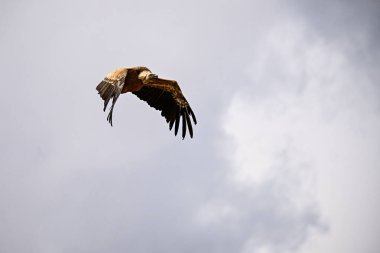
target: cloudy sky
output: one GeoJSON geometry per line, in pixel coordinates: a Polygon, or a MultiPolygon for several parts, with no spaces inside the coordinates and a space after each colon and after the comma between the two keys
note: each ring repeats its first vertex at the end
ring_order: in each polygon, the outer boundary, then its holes
{"type": "Polygon", "coordinates": [[[0,2],[0,71],[2,76],[0,102],[0,253],[123,252],[276,253],[297,252],[377,253],[380,249],[380,201],[377,183],[380,179],[380,15],[380,1],[243,1],[64,1],[5,1],[0,2]],[[179,82],[199,121],[192,140],[175,137],[160,114],[131,94],[121,96],[114,111],[114,127],[109,126],[95,87],[106,73],[117,67],[146,65],[154,72],[179,82]]]}

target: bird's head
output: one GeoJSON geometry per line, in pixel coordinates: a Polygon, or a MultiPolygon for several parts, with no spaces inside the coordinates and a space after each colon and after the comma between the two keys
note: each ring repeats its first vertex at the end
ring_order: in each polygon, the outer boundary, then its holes
{"type": "Polygon", "coordinates": [[[158,78],[158,75],[151,72],[152,71],[146,70],[142,70],[144,71],[141,71],[138,78],[143,81],[148,81],[153,80],[158,78]]]}
{"type": "Polygon", "coordinates": [[[148,74],[147,78],[148,80],[157,79],[158,77],[158,75],[153,73],[149,73],[151,74],[148,74]]]}

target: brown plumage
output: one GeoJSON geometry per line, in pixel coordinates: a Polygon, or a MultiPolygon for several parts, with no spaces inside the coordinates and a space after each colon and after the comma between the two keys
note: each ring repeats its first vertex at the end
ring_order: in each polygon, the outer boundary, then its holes
{"type": "Polygon", "coordinates": [[[99,84],[96,88],[104,102],[104,106],[103,110],[105,111],[109,102],[112,97],[112,104],[107,119],[112,127],[112,118],[114,106],[120,94],[124,93],[131,92],[141,99],[147,102],[152,107],[160,111],[162,116],[164,117],[169,125],[170,131],[174,125],[175,127],[175,135],[177,135],[181,117],[182,119],[182,138],[184,138],[188,127],[191,139],[193,136],[193,130],[190,116],[195,124],[197,123],[196,118],[189,104],[183,95],[179,86],[175,80],[169,80],[158,78],[158,76],[145,67],[133,67],[131,68],[119,68],[109,73],[99,84]]]}

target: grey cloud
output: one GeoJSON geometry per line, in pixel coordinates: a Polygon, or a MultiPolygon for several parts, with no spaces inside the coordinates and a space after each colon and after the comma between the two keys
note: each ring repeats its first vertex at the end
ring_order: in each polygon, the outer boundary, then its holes
{"type": "Polygon", "coordinates": [[[152,2],[99,1],[86,3],[70,1],[55,4],[44,0],[16,3],[4,2],[6,15],[1,17],[0,59],[2,76],[0,110],[2,116],[0,149],[1,153],[0,186],[0,252],[13,252],[233,252],[242,251],[247,242],[254,251],[265,244],[276,253],[296,248],[304,242],[311,227],[319,228],[322,224],[317,206],[307,207],[296,213],[285,188],[276,188],[279,179],[240,190],[226,178],[232,166],[220,152],[221,145],[230,145],[219,125],[233,91],[251,84],[245,68],[252,60],[259,36],[290,13],[288,9],[274,1],[265,4],[240,1],[234,3],[193,1],[180,4],[176,1],[152,2]],[[179,81],[199,120],[193,141],[174,138],[159,114],[131,95],[126,95],[119,100],[115,113],[115,128],[108,127],[95,87],[102,77],[115,66],[146,65],[156,72],[179,81]],[[197,223],[197,216],[202,208],[215,204],[215,208],[229,206],[234,211],[212,224],[197,223]]]}

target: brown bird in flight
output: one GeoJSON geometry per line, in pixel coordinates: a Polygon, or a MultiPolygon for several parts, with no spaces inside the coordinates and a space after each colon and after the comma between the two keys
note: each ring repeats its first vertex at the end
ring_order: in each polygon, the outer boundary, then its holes
{"type": "Polygon", "coordinates": [[[148,68],[139,66],[141,67],[119,68],[109,73],[99,84],[96,88],[104,102],[104,111],[105,111],[110,100],[112,97],[112,104],[107,119],[112,127],[112,115],[114,106],[120,94],[124,93],[131,92],[141,99],[147,102],[152,107],[160,111],[162,116],[166,118],[170,131],[175,124],[175,135],[177,135],[178,130],[181,117],[182,117],[182,138],[185,138],[187,127],[191,138],[193,137],[193,130],[190,115],[195,125],[197,123],[196,118],[188,102],[182,93],[180,88],[175,80],[168,80],[159,78],[158,75],[152,73],[148,68]]]}

